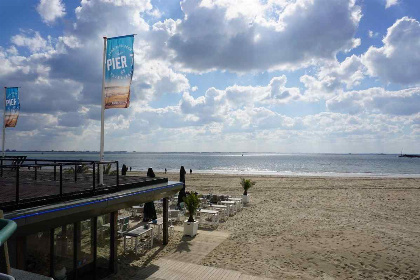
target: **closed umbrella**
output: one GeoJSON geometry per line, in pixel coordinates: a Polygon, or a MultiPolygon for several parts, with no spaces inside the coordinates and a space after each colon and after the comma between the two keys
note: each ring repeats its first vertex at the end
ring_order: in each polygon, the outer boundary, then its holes
{"type": "MultiPolygon", "coordinates": [[[[156,211],[153,200],[144,204],[144,214],[143,221],[146,222],[157,219],[156,211]]],[[[147,177],[155,178],[155,175],[152,168],[149,168],[147,173],[147,177]]]]}
{"type": "Polygon", "coordinates": [[[180,171],[180,182],[184,183],[183,184],[183,188],[180,191],[178,197],[178,201],[177,205],[179,209],[180,206],[180,203],[183,202],[184,197],[186,197],[185,186],[185,178],[186,172],[184,166],[181,166],[180,171]]]}

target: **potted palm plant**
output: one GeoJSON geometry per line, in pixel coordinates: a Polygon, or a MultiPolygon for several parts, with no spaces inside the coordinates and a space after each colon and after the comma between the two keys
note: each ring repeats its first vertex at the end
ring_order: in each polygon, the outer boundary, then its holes
{"type": "Polygon", "coordinates": [[[244,204],[250,203],[249,202],[249,198],[248,193],[247,193],[250,188],[254,185],[255,185],[255,182],[250,179],[247,179],[241,178],[241,186],[243,187],[244,191],[242,200],[244,204]]]}
{"type": "Polygon", "coordinates": [[[189,216],[188,220],[184,222],[184,235],[187,235],[193,237],[197,234],[198,228],[198,221],[194,221],[194,216],[199,206],[199,200],[197,195],[193,193],[192,193],[183,198],[187,211],[188,209],[189,216]]]}

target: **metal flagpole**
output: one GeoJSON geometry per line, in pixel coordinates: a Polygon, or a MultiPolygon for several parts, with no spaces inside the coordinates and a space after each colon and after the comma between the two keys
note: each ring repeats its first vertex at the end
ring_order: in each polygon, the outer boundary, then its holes
{"type": "MultiPolygon", "coordinates": [[[[101,129],[100,150],[100,161],[101,163],[104,159],[104,122],[105,102],[105,93],[104,89],[105,85],[105,67],[106,53],[107,41],[107,37],[103,37],[104,41],[103,62],[103,70],[102,91],[102,95],[101,116],[101,129]]],[[[99,167],[99,185],[103,185],[103,165],[100,164],[98,167],[99,167]]]]}
{"type": "Polygon", "coordinates": [[[6,95],[7,87],[4,87],[4,98],[3,119],[3,123],[2,140],[2,156],[5,157],[5,124],[6,102],[6,95]]]}

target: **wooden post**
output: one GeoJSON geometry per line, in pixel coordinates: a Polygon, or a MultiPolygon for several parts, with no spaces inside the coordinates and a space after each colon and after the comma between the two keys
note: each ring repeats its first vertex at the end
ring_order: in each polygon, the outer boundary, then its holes
{"type": "Polygon", "coordinates": [[[54,181],[56,181],[56,161],[54,161],[54,181]]]}
{"type": "Polygon", "coordinates": [[[16,182],[15,180],[16,187],[15,185],[16,189],[16,195],[15,193],[16,201],[16,205],[20,204],[19,203],[19,176],[20,176],[19,173],[19,168],[21,167],[17,166],[16,169],[16,182]]]}
{"type": "MultiPolygon", "coordinates": [[[[11,270],[9,258],[7,242],[3,242],[5,243],[0,247],[0,273],[4,273],[9,275],[11,274],[11,270]]],[[[3,218],[3,212],[4,211],[0,210],[0,218],[3,218]]]]}
{"type": "Polygon", "coordinates": [[[78,279],[77,275],[78,273],[78,259],[80,258],[81,254],[81,225],[80,221],[73,224],[74,229],[73,227],[74,232],[73,233],[73,267],[75,275],[74,279],[78,279]]]}
{"type": "Polygon", "coordinates": [[[24,270],[26,265],[25,263],[26,259],[26,236],[17,236],[16,239],[16,267],[17,269],[24,270]]]}
{"type": "Polygon", "coordinates": [[[117,265],[118,255],[117,249],[118,229],[118,211],[117,211],[109,213],[111,214],[110,229],[111,231],[110,236],[111,241],[110,248],[110,269],[112,273],[117,273],[118,263],[117,265]]]}
{"type": "Polygon", "coordinates": [[[51,277],[55,277],[54,273],[55,263],[54,245],[54,228],[50,229],[50,273],[49,273],[51,277]]]}
{"type": "Polygon", "coordinates": [[[97,217],[95,217],[91,219],[91,243],[91,251],[93,258],[93,279],[98,279],[96,278],[97,268],[97,235],[98,237],[97,228],[97,217]]]}
{"type": "Polygon", "coordinates": [[[168,198],[163,198],[163,245],[167,245],[168,243],[168,198]]]}
{"type": "Polygon", "coordinates": [[[37,180],[37,161],[35,161],[35,165],[34,169],[35,171],[34,175],[34,179],[37,180]]]}

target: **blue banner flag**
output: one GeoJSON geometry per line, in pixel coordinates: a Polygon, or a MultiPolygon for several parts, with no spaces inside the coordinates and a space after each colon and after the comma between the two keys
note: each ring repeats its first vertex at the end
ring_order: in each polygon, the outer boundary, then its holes
{"type": "Polygon", "coordinates": [[[20,109],[20,105],[18,92],[18,88],[16,87],[9,87],[11,88],[6,88],[6,96],[5,113],[5,117],[4,121],[5,123],[5,127],[15,127],[18,119],[20,109]]]}
{"type": "Polygon", "coordinates": [[[114,108],[127,108],[129,105],[130,89],[134,68],[134,50],[133,52],[134,35],[129,35],[125,36],[117,37],[107,39],[105,66],[105,85],[104,89],[105,93],[105,109],[114,108]]]}

